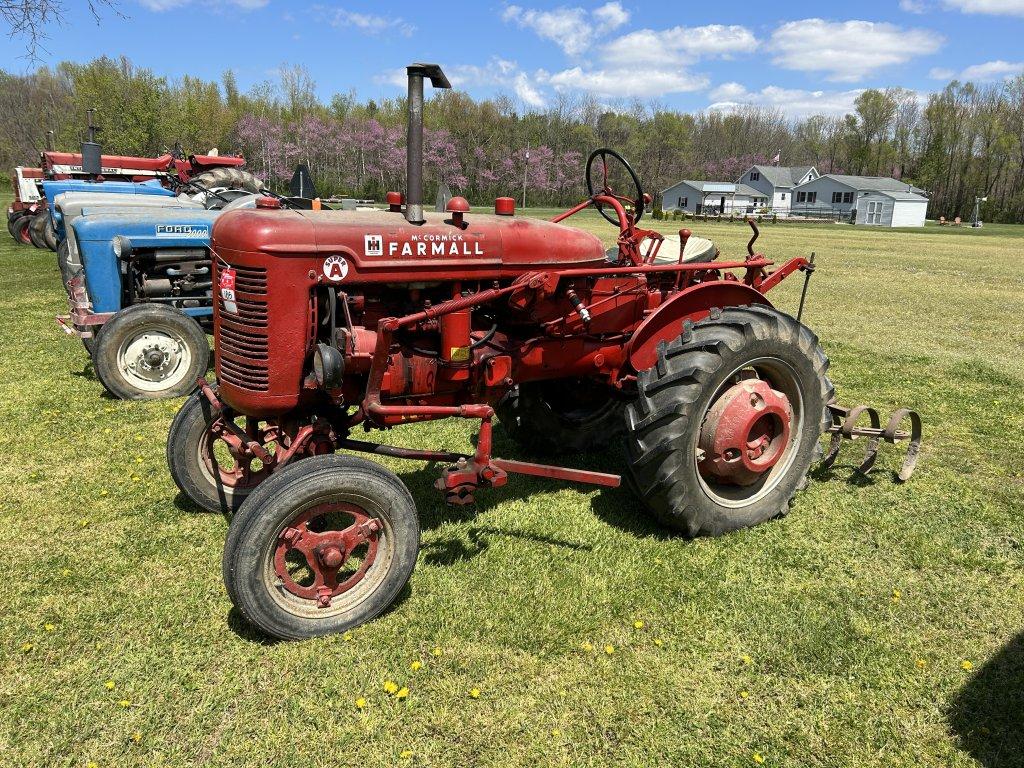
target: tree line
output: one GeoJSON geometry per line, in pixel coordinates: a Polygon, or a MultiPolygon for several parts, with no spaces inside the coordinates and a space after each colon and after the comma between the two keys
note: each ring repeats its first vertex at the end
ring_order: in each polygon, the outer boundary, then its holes
{"type": "MultiPolygon", "coordinates": [[[[851,113],[843,116],[815,115],[792,121],[779,110],[757,106],[692,114],[669,110],[659,103],[622,102],[609,105],[585,96],[562,95],[546,109],[525,109],[508,95],[479,101],[460,91],[436,92],[425,105],[425,172],[429,190],[441,180],[479,205],[500,195],[521,196],[525,184],[528,204],[566,205],[583,195],[583,162],[593,147],[612,146],[631,161],[649,191],[655,194],[682,179],[736,180],[749,165],[766,164],[778,152],[784,165],[814,165],[822,173],[894,176],[929,192],[929,216],[969,216],[976,197],[988,197],[981,210],[985,220],[1024,222],[1024,75],[992,86],[954,81],[924,98],[902,88],[864,90],[851,113]]],[[[360,101],[352,93],[336,94],[326,103],[317,97],[314,79],[302,66],[281,68],[277,77],[242,93],[229,70],[218,83],[187,76],[173,82],[125,59],[99,58],[87,63],[66,63],[20,75],[0,71],[0,165],[34,165],[51,129],[58,149],[73,150],[82,138],[87,108],[95,108],[106,153],[154,156],[179,144],[187,151],[242,152],[252,170],[277,187],[285,185],[297,163],[307,162],[321,193],[381,198],[387,190],[404,188],[405,98],[360,101]]]]}

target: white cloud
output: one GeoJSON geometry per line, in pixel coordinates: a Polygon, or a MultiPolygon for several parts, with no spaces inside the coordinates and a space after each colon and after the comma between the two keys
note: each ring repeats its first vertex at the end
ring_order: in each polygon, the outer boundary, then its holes
{"type": "Polygon", "coordinates": [[[571,90],[583,90],[599,96],[613,98],[649,98],[671,93],[696,91],[707,87],[708,82],[705,77],[681,71],[659,70],[649,70],[639,74],[631,70],[608,69],[584,70],[579,66],[554,73],[538,73],[538,79],[560,91],[571,90]]]}
{"type": "Polygon", "coordinates": [[[629,12],[624,9],[619,2],[609,2],[593,11],[593,15],[596,20],[604,25],[606,29],[610,31],[619,27],[626,23],[630,17],[629,12]]]}
{"type": "MultiPolygon", "coordinates": [[[[467,89],[483,87],[492,89],[495,85],[509,87],[527,107],[540,108],[546,105],[546,99],[536,83],[527,73],[521,70],[516,62],[493,56],[486,65],[462,64],[444,65],[443,69],[453,87],[467,89]]],[[[387,70],[375,76],[374,82],[404,89],[407,85],[407,75],[405,67],[387,70]]]]}
{"type": "Polygon", "coordinates": [[[713,102],[709,105],[708,110],[734,111],[748,105],[768,107],[778,109],[788,117],[796,119],[815,114],[842,115],[853,111],[856,98],[862,93],[864,89],[855,89],[839,91],[817,91],[783,88],[776,86],[768,86],[758,91],[750,91],[740,83],[728,82],[713,89],[709,95],[713,102]]]}
{"type": "Polygon", "coordinates": [[[355,12],[342,8],[327,9],[323,8],[316,8],[322,12],[331,26],[338,28],[354,28],[368,35],[379,35],[383,33],[397,33],[405,37],[410,37],[417,28],[400,17],[387,17],[371,14],[355,12]]]}
{"type": "Polygon", "coordinates": [[[947,81],[950,80],[956,76],[956,72],[951,69],[943,67],[935,67],[930,69],[928,75],[931,79],[947,81]]]}
{"type": "Polygon", "coordinates": [[[543,95],[530,81],[529,77],[523,72],[519,72],[514,79],[514,91],[523,103],[530,107],[541,108],[545,106],[546,101],[543,95]]]}
{"type": "Polygon", "coordinates": [[[915,57],[933,53],[945,42],[941,35],[925,29],[905,29],[889,23],[853,20],[842,22],[834,22],[813,18],[784,23],[773,32],[768,48],[775,53],[773,62],[783,68],[802,71],[827,73],[827,79],[839,82],[855,82],[885,67],[904,63],[915,57]]]}
{"type": "Polygon", "coordinates": [[[595,40],[601,35],[617,28],[628,21],[629,13],[617,2],[609,2],[590,13],[581,7],[561,7],[550,10],[525,9],[516,5],[507,6],[502,15],[503,20],[531,30],[540,37],[554,42],[569,56],[577,57],[589,52],[595,40]]]}
{"type": "Polygon", "coordinates": [[[966,81],[989,82],[1009,78],[1024,73],[1024,62],[1009,62],[1001,60],[995,60],[967,67],[960,73],[959,78],[966,81]]]}
{"type": "Polygon", "coordinates": [[[922,0],[900,0],[899,5],[900,9],[906,12],[916,14],[925,14],[928,10],[928,4],[922,0]]]}
{"type": "Polygon", "coordinates": [[[1024,0],[945,0],[946,7],[959,10],[964,13],[973,14],[1024,16],[1024,0]]]}
{"type": "Polygon", "coordinates": [[[608,62],[622,66],[649,65],[662,68],[668,65],[681,65],[699,58],[730,58],[734,55],[752,52],[758,45],[756,38],[747,28],[737,25],[726,26],[717,24],[690,28],[680,26],[660,31],[642,29],[617,38],[601,48],[601,58],[608,62]]]}

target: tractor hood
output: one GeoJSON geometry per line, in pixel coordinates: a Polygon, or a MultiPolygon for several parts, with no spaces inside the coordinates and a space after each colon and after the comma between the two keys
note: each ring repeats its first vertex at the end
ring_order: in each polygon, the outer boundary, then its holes
{"type": "Polygon", "coordinates": [[[526,271],[599,265],[606,257],[599,237],[576,228],[527,217],[466,213],[461,226],[452,214],[426,213],[424,225],[409,224],[400,212],[378,211],[306,211],[258,209],[225,213],[217,222],[212,238],[217,251],[261,252],[278,257],[342,257],[345,261],[346,282],[394,282],[459,277],[491,277],[514,276],[526,271]]]}

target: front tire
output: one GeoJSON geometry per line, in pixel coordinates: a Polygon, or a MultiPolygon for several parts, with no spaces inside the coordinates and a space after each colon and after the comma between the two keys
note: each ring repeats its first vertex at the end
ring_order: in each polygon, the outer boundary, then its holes
{"type": "Polygon", "coordinates": [[[223,577],[230,598],[246,619],[267,635],[284,640],[299,640],[345,631],[378,617],[390,606],[411,577],[419,549],[419,524],[414,501],[402,481],[383,466],[345,454],[311,458],[277,472],[253,491],[231,521],[223,556],[223,577]]]}
{"type": "Polygon", "coordinates": [[[197,379],[206,373],[210,352],[207,338],[196,321],[178,310],[155,304],[134,305],[121,311],[105,324],[94,342],[92,353],[96,375],[107,390],[120,399],[149,399],[179,397],[186,395],[195,388],[197,379]]]}
{"type": "Polygon", "coordinates": [[[815,335],[792,317],[767,307],[755,306],[712,311],[711,316],[687,327],[678,339],[660,348],[656,366],[638,375],[638,399],[627,408],[627,471],[646,508],[662,523],[689,536],[717,536],[785,514],[795,493],[806,486],[808,470],[821,452],[819,437],[831,421],[826,406],[835,391],[826,375],[828,363],[815,335]]]}
{"type": "Polygon", "coordinates": [[[31,244],[40,249],[46,250],[48,247],[45,240],[45,232],[46,222],[49,217],[48,210],[44,209],[32,217],[28,231],[31,244]]]}
{"type": "Polygon", "coordinates": [[[53,226],[53,222],[51,216],[46,216],[43,231],[43,240],[47,248],[55,252],[57,251],[58,247],[56,232],[53,226]]]}
{"type": "Polygon", "coordinates": [[[32,216],[28,215],[23,215],[14,222],[13,227],[13,232],[14,238],[19,244],[26,245],[32,245],[34,244],[31,238],[31,226],[34,220],[32,216]]]}

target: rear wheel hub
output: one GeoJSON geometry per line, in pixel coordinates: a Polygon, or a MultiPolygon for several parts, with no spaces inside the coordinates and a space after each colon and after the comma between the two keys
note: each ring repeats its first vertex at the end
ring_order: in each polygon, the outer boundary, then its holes
{"type": "Polygon", "coordinates": [[[793,415],[792,407],[786,395],[772,388],[767,381],[760,379],[747,379],[731,386],[709,408],[703,424],[699,440],[699,469],[704,476],[721,483],[744,486],[754,484],[781,459],[789,442],[793,415]]]}

